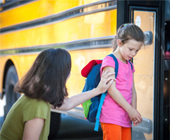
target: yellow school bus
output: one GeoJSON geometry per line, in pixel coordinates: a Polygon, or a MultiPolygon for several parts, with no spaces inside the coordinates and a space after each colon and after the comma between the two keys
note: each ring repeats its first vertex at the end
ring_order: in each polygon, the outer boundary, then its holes
{"type": "MultiPolygon", "coordinates": [[[[70,52],[72,59],[72,63],[71,76],[68,81],[67,86],[70,97],[81,92],[84,86],[85,80],[81,75],[81,70],[91,59],[102,59],[112,52],[111,42],[115,35],[118,27],[122,24],[132,22],[139,26],[145,32],[146,40],[146,44],[132,61],[135,67],[135,83],[138,97],[137,108],[143,117],[143,121],[138,127],[132,127],[132,139],[150,139],[159,140],[169,138],[169,119],[165,112],[169,96],[164,94],[166,88],[169,95],[169,89],[166,83],[168,80],[164,81],[164,75],[169,79],[169,60],[164,60],[164,56],[163,51],[170,51],[167,46],[169,41],[168,37],[170,29],[170,13],[168,13],[168,3],[170,7],[170,1],[151,1],[145,2],[107,0],[25,0],[1,0],[0,27],[0,87],[1,99],[6,96],[6,104],[4,108],[4,118],[14,102],[19,98],[20,94],[14,92],[13,88],[16,83],[28,70],[37,56],[42,50],[50,48],[64,48],[70,52]],[[164,63],[167,70],[165,72],[164,63]]],[[[58,138],[62,135],[68,137],[74,134],[77,137],[87,137],[86,131],[92,137],[97,137],[102,139],[102,134],[101,127],[98,133],[93,132],[94,124],[89,123],[84,117],[82,106],[78,106],[70,111],[56,111],[52,110],[51,119],[51,123],[50,138],[58,138]]]]}

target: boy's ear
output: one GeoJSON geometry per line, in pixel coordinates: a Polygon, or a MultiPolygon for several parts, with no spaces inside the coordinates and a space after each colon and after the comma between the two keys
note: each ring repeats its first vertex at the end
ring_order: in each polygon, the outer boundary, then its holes
{"type": "Polygon", "coordinates": [[[119,39],[117,39],[117,44],[120,48],[123,44],[122,41],[119,39]]]}

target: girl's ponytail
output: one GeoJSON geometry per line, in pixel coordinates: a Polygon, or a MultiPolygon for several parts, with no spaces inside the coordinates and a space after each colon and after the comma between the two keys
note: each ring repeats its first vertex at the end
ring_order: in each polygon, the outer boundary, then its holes
{"type": "Polygon", "coordinates": [[[111,43],[112,43],[113,50],[114,52],[117,48],[117,34],[112,41],[111,43]]]}
{"type": "Polygon", "coordinates": [[[127,25],[128,24],[125,24],[121,25],[117,31],[117,34],[112,41],[113,52],[117,49],[118,45],[117,47],[117,39],[119,39],[118,36],[118,34],[121,28],[127,25]]]}

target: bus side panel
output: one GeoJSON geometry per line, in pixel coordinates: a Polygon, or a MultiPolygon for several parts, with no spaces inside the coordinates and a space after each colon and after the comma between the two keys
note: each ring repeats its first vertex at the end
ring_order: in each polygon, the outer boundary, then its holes
{"type": "Polygon", "coordinates": [[[25,47],[29,47],[43,45],[53,44],[58,43],[62,43],[76,40],[90,38],[109,36],[116,34],[116,15],[117,11],[116,10],[112,10],[110,11],[102,12],[84,16],[78,17],[61,22],[53,24],[46,25],[38,27],[30,28],[23,30],[17,31],[1,34],[1,41],[0,43],[1,49],[22,48],[25,47]],[[75,26],[70,26],[70,25],[74,25],[75,26]]]}
{"type": "Polygon", "coordinates": [[[18,24],[34,20],[48,16],[59,13],[68,9],[73,8],[77,6],[78,6],[82,5],[82,1],[76,0],[41,0],[37,1],[34,1],[30,3],[26,4],[25,5],[16,7],[11,9],[7,11],[1,12],[0,16],[1,22],[1,28],[3,28],[18,24]],[[6,17],[10,17],[11,18],[6,18],[6,17]]]}

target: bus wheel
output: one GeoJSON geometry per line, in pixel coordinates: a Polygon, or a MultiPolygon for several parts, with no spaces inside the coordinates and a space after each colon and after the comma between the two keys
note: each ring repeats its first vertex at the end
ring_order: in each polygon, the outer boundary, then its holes
{"type": "Polygon", "coordinates": [[[57,138],[58,133],[60,126],[61,118],[61,114],[59,113],[51,112],[51,116],[50,127],[50,133],[48,139],[51,140],[49,139],[53,139],[57,138]]]}
{"type": "Polygon", "coordinates": [[[20,96],[20,94],[13,91],[14,87],[18,80],[18,76],[16,70],[14,66],[10,66],[7,72],[5,86],[6,103],[6,105],[4,107],[4,118],[5,118],[10,109],[15,102],[20,96]]]}

